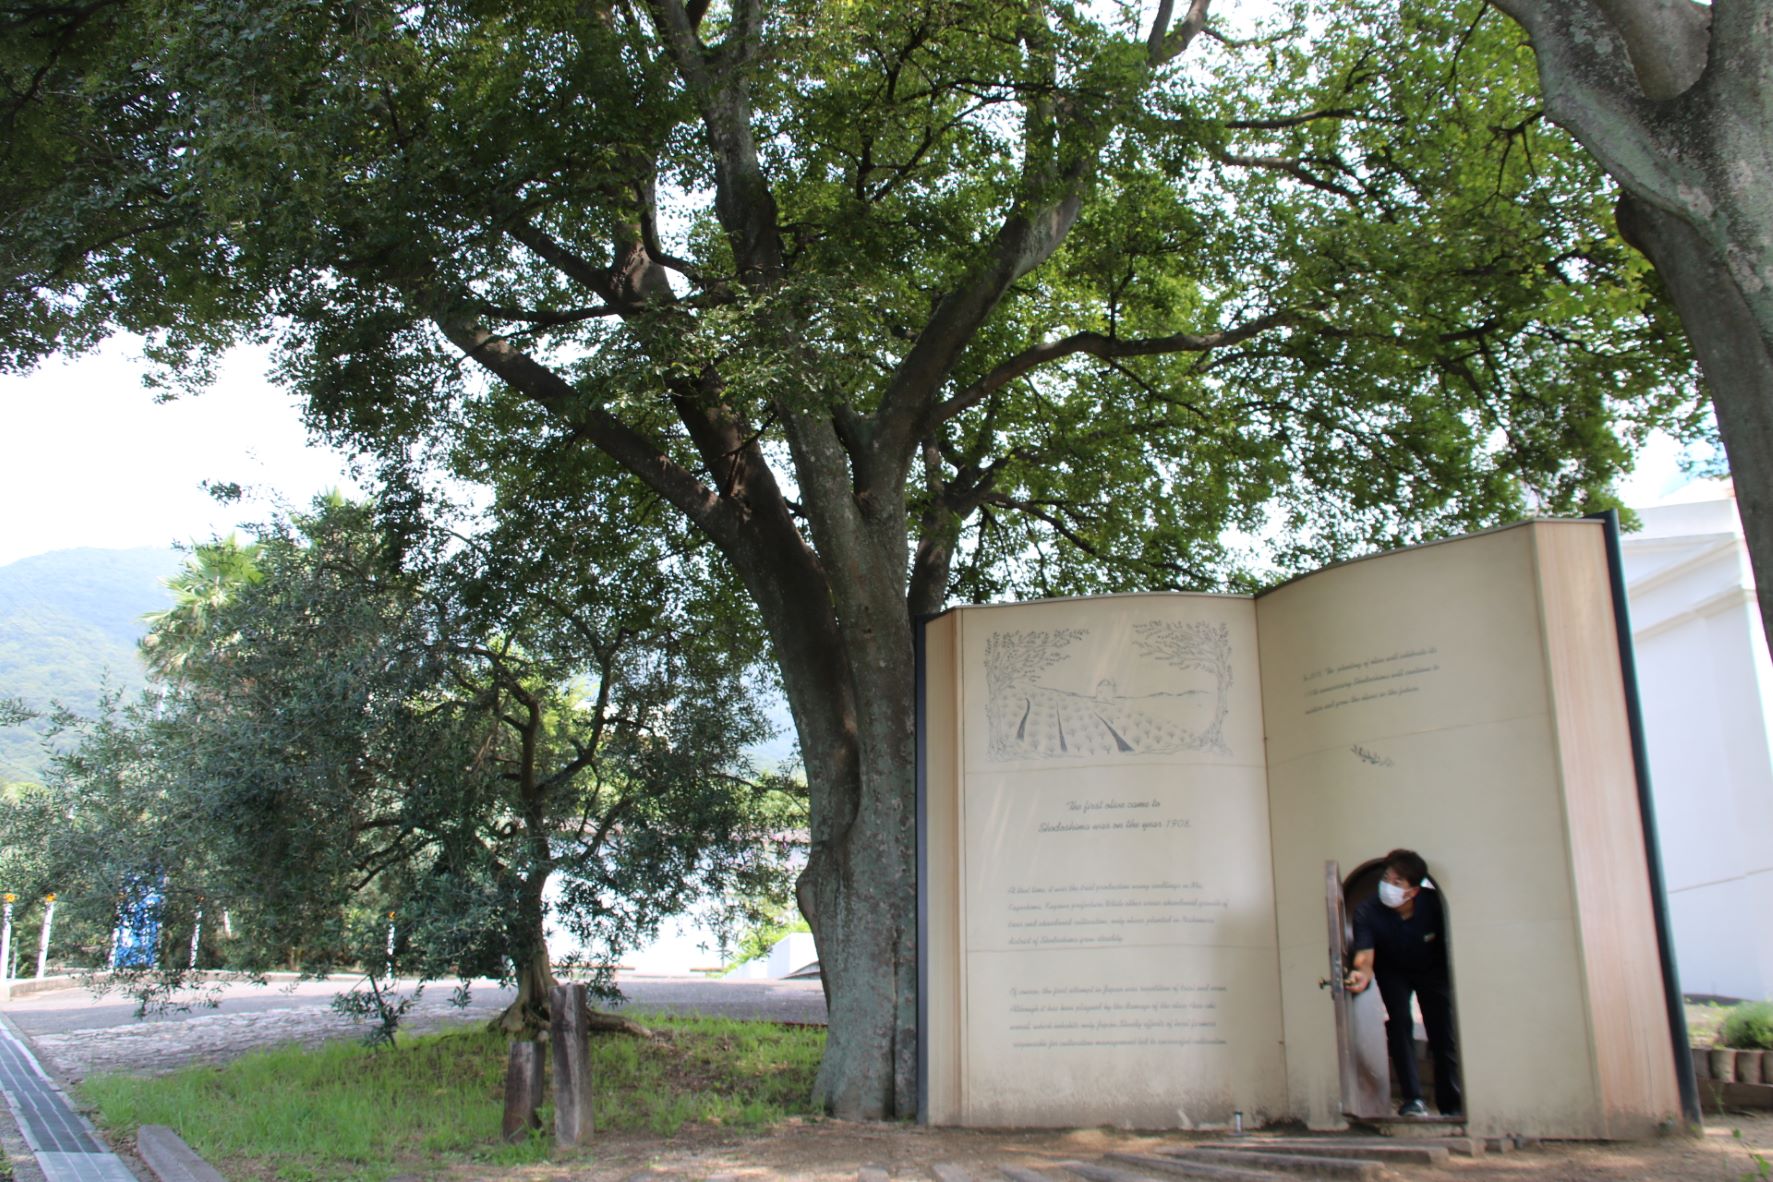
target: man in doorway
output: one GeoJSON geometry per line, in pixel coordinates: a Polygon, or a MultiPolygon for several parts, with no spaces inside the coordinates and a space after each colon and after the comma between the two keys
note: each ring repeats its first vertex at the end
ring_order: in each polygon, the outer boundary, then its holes
{"type": "Polygon", "coordinates": [[[1351,994],[1361,993],[1376,979],[1387,1012],[1386,1031],[1390,1060],[1403,1094],[1400,1116],[1427,1116],[1414,1051],[1412,994],[1419,1004],[1433,1060],[1436,1106],[1443,1117],[1461,1115],[1462,1105],[1446,944],[1444,911],[1438,891],[1423,886],[1428,874],[1425,860],[1413,850],[1397,849],[1387,854],[1378,897],[1358,906],[1353,917],[1352,967],[1345,981],[1351,994]]]}

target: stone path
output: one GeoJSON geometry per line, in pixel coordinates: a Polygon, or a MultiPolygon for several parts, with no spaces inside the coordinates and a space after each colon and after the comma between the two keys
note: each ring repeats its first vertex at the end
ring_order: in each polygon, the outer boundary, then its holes
{"type": "MultiPolygon", "coordinates": [[[[31,1041],[70,1083],[101,1073],[161,1074],[194,1064],[225,1062],[253,1050],[288,1044],[310,1045],[362,1036],[363,1024],[323,1007],[292,1006],[238,1013],[193,1014],[176,1021],[149,1021],[96,1029],[81,1029],[58,1034],[36,1033],[31,1041]]],[[[417,1033],[468,1020],[485,1020],[502,1009],[506,1001],[491,990],[464,1009],[448,1006],[446,990],[435,997],[429,990],[402,1022],[402,1032],[417,1033]]]]}

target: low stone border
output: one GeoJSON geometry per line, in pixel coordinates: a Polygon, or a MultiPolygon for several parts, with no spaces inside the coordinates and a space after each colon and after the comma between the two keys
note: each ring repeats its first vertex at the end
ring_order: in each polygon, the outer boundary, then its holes
{"type": "Polygon", "coordinates": [[[1692,1046],[1690,1051],[1696,1080],[1703,1082],[1738,1083],[1749,1086],[1773,1086],[1773,1052],[1750,1048],[1707,1047],[1692,1046]]]}
{"type": "Polygon", "coordinates": [[[143,1125],[137,1131],[137,1151],[161,1182],[225,1182],[224,1177],[198,1155],[169,1127],[157,1125],[143,1125]]]}
{"type": "MultiPolygon", "coordinates": [[[[0,984],[0,1000],[14,1000],[46,992],[80,987],[87,982],[87,978],[68,975],[57,975],[34,978],[10,979],[0,984]]],[[[109,973],[101,973],[96,976],[98,980],[108,979],[109,973]]]]}

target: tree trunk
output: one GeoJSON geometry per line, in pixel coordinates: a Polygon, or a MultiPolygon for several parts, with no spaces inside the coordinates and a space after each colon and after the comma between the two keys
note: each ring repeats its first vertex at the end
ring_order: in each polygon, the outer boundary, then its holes
{"type": "Polygon", "coordinates": [[[520,892],[518,920],[513,932],[512,949],[517,995],[510,1005],[489,1023],[489,1029],[499,1030],[519,1038],[531,1038],[547,1030],[549,1023],[549,996],[555,984],[545,937],[544,878],[525,881],[520,892]]]}
{"type": "Polygon", "coordinates": [[[817,942],[829,1013],[828,1041],[815,1086],[815,1101],[847,1119],[880,1120],[915,1116],[917,1089],[917,996],[915,823],[914,686],[908,667],[903,676],[881,684],[858,706],[862,765],[854,818],[841,834],[816,844],[798,888],[799,901],[817,942]]]}
{"type": "MultiPolygon", "coordinates": [[[[815,1102],[844,1119],[878,1120],[913,1116],[916,1102],[916,1044],[915,693],[910,621],[905,604],[905,563],[872,541],[860,514],[832,514],[826,539],[846,558],[820,560],[795,531],[779,534],[769,571],[756,564],[757,552],[735,556],[770,631],[799,738],[812,807],[811,851],[798,885],[799,903],[817,942],[829,1015],[828,1041],[815,1086],[815,1102]]],[[[848,488],[824,493],[831,500],[849,497],[848,488]]]]}
{"type": "Polygon", "coordinates": [[[1709,389],[1732,475],[1754,576],[1765,637],[1773,638],[1773,464],[1773,331],[1758,322],[1729,267],[1687,222],[1628,194],[1618,202],[1618,221],[1623,236],[1651,260],[1667,288],[1691,340],[1709,389]]]}
{"type": "Polygon", "coordinates": [[[1733,476],[1767,641],[1773,642],[1773,383],[1773,134],[1773,26],[1762,2],[1706,3],[1675,0],[1490,0],[1527,30],[1535,51],[1547,113],[1587,148],[1620,185],[1619,224],[1624,236],[1651,259],[1676,305],[1704,373],[1733,476]]]}

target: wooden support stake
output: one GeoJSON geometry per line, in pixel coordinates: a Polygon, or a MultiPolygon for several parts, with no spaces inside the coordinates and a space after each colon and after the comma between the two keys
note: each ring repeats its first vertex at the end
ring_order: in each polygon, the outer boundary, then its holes
{"type": "Polygon", "coordinates": [[[531,1130],[541,1128],[539,1112],[544,1086],[544,1046],[537,1041],[519,1040],[510,1044],[506,1079],[502,1137],[505,1142],[523,1141],[531,1130]]]}
{"type": "Polygon", "coordinates": [[[592,1084],[590,1069],[586,990],[584,984],[564,984],[553,987],[550,1000],[550,1029],[554,1067],[555,1131],[557,1145],[565,1147],[582,1145],[590,1141],[593,1131],[592,1084]]]}

